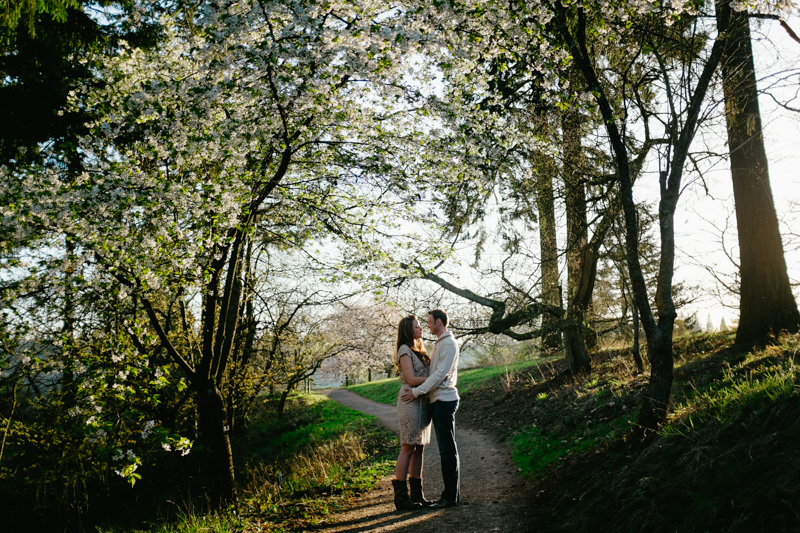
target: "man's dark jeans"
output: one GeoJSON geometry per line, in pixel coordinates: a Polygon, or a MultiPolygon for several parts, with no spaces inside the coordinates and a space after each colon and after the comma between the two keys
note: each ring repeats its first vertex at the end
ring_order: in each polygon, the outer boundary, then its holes
{"type": "Polygon", "coordinates": [[[460,498],[460,464],[455,437],[455,414],[459,406],[459,400],[454,401],[437,401],[430,403],[432,420],[438,443],[439,448],[442,473],[444,484],[444,491],[441,497],[450,502],[458,502],[460,498]]]}

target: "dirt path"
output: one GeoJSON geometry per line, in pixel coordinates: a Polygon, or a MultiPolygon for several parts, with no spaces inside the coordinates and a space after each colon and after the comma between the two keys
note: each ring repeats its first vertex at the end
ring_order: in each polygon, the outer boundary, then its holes
{"type": "MultiPolygon", "coordinates": [[[[462,429],[458,427],[457,437],[462,473],[461,484],[462,504],[451,508],[410,512],[399,512],[394,509],[391,476],[382,479],[373,490],[363,495],[354,506],[332,517],[329,523],[318,530],[333,533],[350,533],[370,531],[415,532],[433,533],[438,532],[468,533],[477,532],[525,532],[534,529],[528,510],[530,501],[513,465],[510,452],[505,444],[497,442],[483,432],[462,429]]],[[[331,389],[318,392],[348,407],[377,417],[383,424],[397,433],[398,428],[396,408],[366,399],[352,392],[340,389],[331,389]]],[[[431,443],[425,449],[424,488],[427,499],[437,499],[442,491],[442,485],[436,439],[433,434],[431,443]]]]}

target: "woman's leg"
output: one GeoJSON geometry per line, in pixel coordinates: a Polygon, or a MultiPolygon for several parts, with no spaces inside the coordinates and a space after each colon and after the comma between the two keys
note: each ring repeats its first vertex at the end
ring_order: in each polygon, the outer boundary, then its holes
{"type": "Polygon", "coordinates": [[[422,476],[424,456],[423,455],[424,449],[424,445],[417,445],[414,449],[410,461],[410,477],[420,479],[422,476]]]}
{"type": "Polygon", "coordinates": [[[423,459],[424,445],[417,445],[415,448],[411,458],[409,475],[410,491],[410,498],[412,502],[421,504],[426,507],[434,502],[425,499],[422,484],[423,459]]]}
{"type": "Polygon", "coordinates": [[[402,481],[406,481],[412,456],[414,452],[415,445],[401,444],[401,450],[398,457],[395,470],[395,479],[402,481]]]}

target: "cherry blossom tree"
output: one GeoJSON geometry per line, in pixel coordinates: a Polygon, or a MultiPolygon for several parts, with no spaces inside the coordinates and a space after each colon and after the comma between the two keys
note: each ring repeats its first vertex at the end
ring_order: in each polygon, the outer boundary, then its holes
{"type": "MultiPolygon", "coordinates": [[[[401,184],[405,194],[413,194],[417,182],[408,180],[407,168],[419,159],[408,151],[419,141],[409,108],[394,104],[412,92],[401,79],[412,36],[399,30],[393,6],[379,2],[294,2],[247,1],[224,6],[209,2],[161,19],[165,41],[155,50],[122,45],[115,57],[104,59],[99,74],[105,86],[88,85],[73,93],[73,106],[97,117],[78,144],[83,169],[68,180],[55,152],[42,166],[2,170],[3,230],[20,243],[43,248],[46,243],[38,234],[65,235],[74,243],[73,255],[94,274],[84,278],[105,298],[129,307],[128,346],[145,356],[152,338],[185,378],[197,408],[199,436],[208,457],[211,503],[218,506],[234,499],[234,474],[222,392],[241,315],[244,253],[250,240],[267,240],[279,246],[298,246],[312,235],[329,234],[348,243],[345,260],[379,259],[384,252],[375,248],[383,214],[415,218],[404,197],[386,193],[393,185],[401,184]],[[174,302],[175,314],[165,312],[166,302],[174,302]],[[36,232],[38,242],[25,242],[36,232]]],[[[64,249],[52,248],[52,254],[63,257],[64,249]]]]}
{"type": "Polygon", "coordinates": [[[347,339],[348,343],[347,349],[325,363],[321,370],[326,374],[342,382],[350,382],[383,374],[391,377],[394,373],[392,355],[395,350],[398,323],[407,313],[397,308],[378,302],[357,301],[356,303],[343,306],[331,316],[337,326],[340,335],[347,339]]]}

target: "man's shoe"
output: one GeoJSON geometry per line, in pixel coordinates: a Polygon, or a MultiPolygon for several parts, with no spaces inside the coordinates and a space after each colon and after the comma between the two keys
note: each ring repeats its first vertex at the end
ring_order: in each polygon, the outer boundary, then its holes
{"type": "Polygon", "coordinates": [[[440,499],[430,504],[428,508],[434,509],[450,507],[456,505],[456,502],[448,500],[444,498],[440,498],[440,499]]]}

